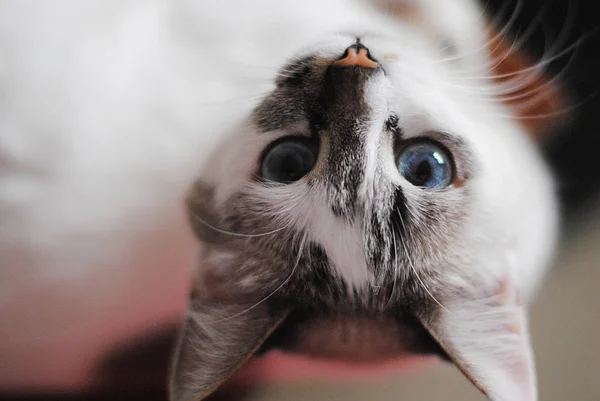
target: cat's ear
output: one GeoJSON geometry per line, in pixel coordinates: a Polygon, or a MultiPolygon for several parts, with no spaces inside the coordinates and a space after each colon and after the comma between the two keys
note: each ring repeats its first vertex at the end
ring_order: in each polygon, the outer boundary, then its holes
{"type": "Polygon", "coordinates": [[[547,59],[535,60],[523,49],[519,38],[514,39],[495,29],[490,29],[490,39],[487,46],[491,65],[490,72],[497,86],[497,99],[504,103],[536,142],[543,142],[548,140],[549,136],[564,124],[568,116],[568,95],[566,89],[561,84],[560,76],[551,74],[548,69],[549,63],[547,59]]]}
{"type": "Polygon", "coordinates": [[[537,392],[534,363],[526,319],[526,313],[523,306],[519,304],[517,294],[509,294],[504,288],[501,294],[492,297],[472,298],[463,296],[448,304],[434,306],[429,310],[423,310],[416,312],[418,319],[466,377],[492,401],[537,401],[537,392]]]}
{"type": "Polygon", "coordinates": [[[216,390],[242,366],[260,347],[269,336],[281,323],[287,315],[286,311],[272,308],[265,303],[253,304],[221,304],[217,302],[205,300],[192,300],[177,342],[170,379],[170,401],[197,401],[205,399],[216,390]]]}

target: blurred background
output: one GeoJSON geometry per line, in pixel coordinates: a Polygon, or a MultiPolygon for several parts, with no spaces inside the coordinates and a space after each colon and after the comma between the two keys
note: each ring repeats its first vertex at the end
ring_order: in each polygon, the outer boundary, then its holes
{"type": "MultiPolygon", "coordinates": [[[[571,42],[586,37],[575,49],[553,63],[550,69],[553,74],[564,73],[565,88],[578,100],[565,125],[546,144],[544,153],[558,180],[564,216],[563,237],[554,267],[533,306],[531,317],[532,333],[539,375],[540,401],[600,401],[600,303],[598,293],[600,286],[600,166],[597,143],[600,111],[600,35],[597,30],[600,25],[594,2],[561,0],[523,0],[524,8],[512,30],[514,34],[522,30],[540,17],[544,26],[527,41],[526,48],[534,55],[540,55],[548,38],[556,37],[564,29],[568,29],[571,42]],[[574,20],[566,27],[567,15],[573,15],[574,20]]],[[[359,380],[319,380],[272,383],[258,383],[251,400],[315,400],[404,400],[475,401],[484,399],[452,365],[436,364],[432,366],[359,380]]],[[[148,337],[138,338],[106,361],[101,373],[105,376],[101,386],[87,394],[43,393],[17,394],[0,388],[0,398],[9,400],[144,399],[148,401],[165,400],[164,379],[175,328],[165,328],[148,337]]],[[[501,0],[487,0],[485,7],[490,15],[496,15],[505,3],[501,0]]],[[[225,393],[221,399],[230,399],[225,393]]]]}

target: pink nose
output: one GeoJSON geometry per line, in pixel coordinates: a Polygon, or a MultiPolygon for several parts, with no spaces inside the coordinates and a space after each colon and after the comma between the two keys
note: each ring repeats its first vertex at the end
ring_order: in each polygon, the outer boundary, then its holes
{"type": "Polygon", "coordinates": [[[356,66],[359,67],[375,69],[380,67],[379,63],[373,59],[371,57],[367,48],[359,43],[349,47],[345,52],[341,59],[333,63],[334,66],[343,67],[352,67],[356,66]]]}

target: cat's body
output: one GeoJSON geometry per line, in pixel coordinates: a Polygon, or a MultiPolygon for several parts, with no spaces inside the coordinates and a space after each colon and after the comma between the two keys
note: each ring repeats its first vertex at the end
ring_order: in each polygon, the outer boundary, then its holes
{"type": "Polygon", "coordinates": [[[36,386],[64,387],[86,385],[95,362],[117,344],[146,330],[178,321],[185,304],[196,251],[182,206],[184,195],[209,153],[227,131],[273,84],[274,71],[298,48],[314,42],[319,32],[358,18],[355,8],[345,1],[278,2],[268,1],[231,3],[190,1],[173,3],[149,2],[64,1],[32,4],[7,1],[0,3],[0,85],[3,99],[0,108],[0,321],[0,349],[4,362],[0,364],[0,385],[5,387],[36,386]]]}
{"type": "Polygon", "coordinates": [[[3,95],[1,112],[0,239],[0,309],[1,385],[6,386],[75,386],[87,379],[94,364],[109,349],[130,336],[165,323],[177,321],[185,305],[191,271],[195,263],[195,247],[182,209],[184,195],[212,148],[222,137],[224,131],[272,85],[273,72],[297,48],[302,45],[306,11],[312,16],[310,26],[325,28],[337,14],[343,22],[344,2],[317,5],[318,1],[281,4],[271,1],[236,4],[237,12],[229,12],[231,5],[203,2],[96,2],[66,1],[34,4],[2,2],[0,13],[1,84],[3,95]]]}
{"type": "MultiPolygon", "coordinates": [[[[254,135],[255,126],[245,121],[250,112],[275,85],[276,70],[295,57],[316,54],[324,60],[333,60],[359,38],[395,77],[392,85],[381,83],[371,89],[371,108],[382,91],[390,93],[399,128],[410,138],[428,132],[457,133],[461,143],[447,142],[446,147],[467,148],[454,155],[462,193],[450,195],[433,209],[457,207],[438,232],[431,232],[415,245],[436,238],[450,243],[433,260],[427,250],[418,260],[444,261],[461,271],[447,276],[428,265],[439,286],[480,285],[494,287],[505,278],[528,299],[542,276],[556,232],[551,181],[523,127],[502,105],[488,100],[493,83],[475,79],[489,73],[484,19],[480,7],[468,0],[442,2],[395,2],[408,8],[403,24],[359,2],[347,0],[287,2],[265,0],[232,4],[220,2],[86,2],[67,1],[30,5],[11,2],[0,3],[0,86],[4,93],[0,109],[0,219],[0,260],[2,264],[0,290],[0,355],[0,385],[7,387],[33,386],[84,386],[94,381],[93,366],[115,345],[150,328],[178,320],[185,307],[197,250],[183,215],[182,199],[193,180],[201,176],[211,196],[194,198],[208,204],[202,218],[220,226],[225,203],[246,185],[261,149],[291,124],[285,120],[286,111],[272,112],[290,96],[284,95],[255,114],[267,136],[254,135]]],[[[389,285],[389,270],[374,272],[361,245],[362,234],[347,228],[342,205],[337,216],[310,194],[306,205],[286,204],[286,190],[262,194],[264,205],[298,208],[292,215],[307,217],[299,232],[323,249],[344,288],[360,292],[371,285],[389,285]]],[[[252,234],[280,229],[243,211],[248,218],[223,229],[252,234]]],[[[379,148],[371,147],[370,175],[393,176],[374,161],[379,148]]],[[[367,120],[383,125],[389,117],[387,112],[367,120]]],[[[263,286],[260,293],[277,290],[280,280],[263,286]]],[[[418,190],[404,189],[409,200],[419,198],[418,190]]],[[[308,132],[307,126],[299,117],[295,130],[308,132]]],[[[389,237],[385,242],[388,258],[393,250],[389,237]]],[[[298,251],[298,242],[279,246],[298,251]]],[[[200,234],[212,231],[197,223],[200,234]]],[[[432,222],[446,221],[441,213],[432,222]]],[[[372,260],[385,259],[372,253],[372,260]]],[[[367,199],[373,190],[364,189],[367,199]]]]}

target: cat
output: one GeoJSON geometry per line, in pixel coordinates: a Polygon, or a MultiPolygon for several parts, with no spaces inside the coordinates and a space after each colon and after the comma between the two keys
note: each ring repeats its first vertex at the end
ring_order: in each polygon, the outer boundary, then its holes
{"type": "Polygon", "coordinates": [[[172,400],[196,400],[212,392],[275,331],[286,333],[279,346],[313,355],[348,358],[357,343],[334,342],[325,348],[323,339],[341,326],[363,344],[369,336],[388,332],[409,339],[406,344],[383,342],[359,358],[376,360],[402,346],[448,357],[492,400],[536,400],[535,374],[527,332],[525,306],[541,281],[556,239],[557,219],[552,178],[539,157],[534,141],[548,121],[560,104],[554,88],[506,41],[503,29],[491,34],[481,5],[472,0],[379,2],[384,11],[364,2],[348,0],[288,2],[261,0],[250,2],[82,2],[65,1],[32,5],[6,1],[0,4],[1,85],[4,95],[0,115],[0,213],[1,307],[0,350],[6,362],[0,368],[1,387],[84,387],[94,383],[94,365],[109,350],[135,334],[176,321],[188,307],[171,379],[172,400]],[[186,193],[190,225],[203,244],[194,242],[181,206],[186,193]]]}

